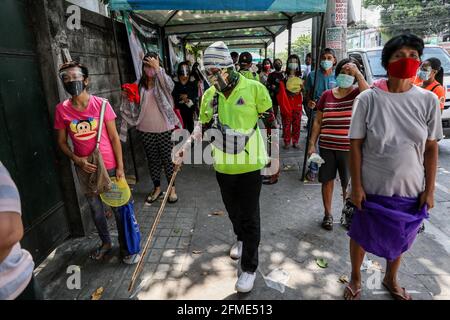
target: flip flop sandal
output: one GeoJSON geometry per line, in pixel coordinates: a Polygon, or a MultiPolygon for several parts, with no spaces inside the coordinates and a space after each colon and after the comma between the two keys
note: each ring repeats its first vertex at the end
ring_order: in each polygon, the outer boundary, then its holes
{"type": "Polygon", "coordinates": [[[325,216],[323,219],[321,227],[325,229],[331,231],[329,230],[333,230],[333,217],[331,216],[325,216]]]}
{"type": "Polygon", "coordinates": [[[177,202],[178,201],[178,197],[177,195],[173,196],[170,195],[168,201],[168,203],[172,204],[177,202]]]}
{"type": "MultiPolygon", "coordinates": [[[[360,288],[355,291],[349,286],[351,285],[347,285],[344,290],[344,294],[346,291],[350,293],[354,301],[355,300],[360,300],[361,293],[362,289],[360,288]]],[[[345,299],[345,294],[344,297],[345,299]]]]}
{"type": "Polygon", "coordinates": [[[387,284],[383,282],[383,285],[390,294],[394,300],[412,300],[412,297],[409,295],[404,287],[401,288],[403,294],[398,293],[392,290],[387,284]]]}
{"type": "Polygon", "coordinates": [[[98,248],[90,254],[90,258],[97,261],[102,260],[105,256],[109,255],[112,251],[112,248],[107,248],[109,249],[103,248],[102,246],[98,248]]]}
{"type": "Polygon", "coordinates": [[[162,195],[162,191],[160,191],[158,195],[154,195],[156,194],[152,191],[148,196],[146,200],[147,203],[152,203],[159,199],[162,195]]]}

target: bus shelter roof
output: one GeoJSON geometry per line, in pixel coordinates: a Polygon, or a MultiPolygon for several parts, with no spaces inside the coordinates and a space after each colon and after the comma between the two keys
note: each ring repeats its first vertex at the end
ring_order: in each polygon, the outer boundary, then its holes
{"type": "Polygon", "coordinates": [[[155,27],[164,28],[165,35],[177,35],[187,43],[192,43],[205,47],[216,41],[225,41],[230,47],[251,48],[264,48],[270,44],[274,38],[294,23],[314,17],[326,10],[326,0],[219,0],[214,1],[196,0],[110,0],[111,9],[129,11],[148,22],[155,27]]]}

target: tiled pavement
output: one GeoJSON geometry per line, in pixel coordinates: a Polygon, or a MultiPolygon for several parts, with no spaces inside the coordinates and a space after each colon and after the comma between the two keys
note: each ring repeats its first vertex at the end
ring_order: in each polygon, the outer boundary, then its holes
{"type": "MultiPolygon", "coordinates": [[[[116,257],[100,263],[88,259],[88,253],[98,244],[98,238],[94,233],[88,237],[69,240],[55,250],[43,264],[36,269],[37,279],[44,288],[47,299],[90,299],[93,292],[100,287],[104,288],[103,299],[341,299],[343,285],[337,280],[343,275],[349,275],[348,238],[338,223],[340,212],[340,189],[335,190],[333,206],[336,222],[334,232],[327,232],[319,228],[322,209],[319,185],[305,185],[300,181],[298,167],[303,151],[291,150],[281,152],[283,169],[278,185],[263,186],[261,197],[262,237],[260,248],[260,269],[252,293],[244,295],[236,294],[234,288],[239,264],[228,257],[228,251],[234,240],[231,225],[226,215],[213,215],[214,211],[224,210],[213,169],[208,166],[185,166],[177,179],[177,192],[180,199],[176,204],[168,205],[162,218],[140,277],[132,296],[127,290],[134,268],[120,263],[116,257]],[[261,274],[265,275],[277,268],[281,268],[291,275],[284,293],[267,287],[261,274]],[[68,290],[66,283],[69,276],[66,272],[68,265],[76,265],[81,267],[81,289],[68,290]],[[322,269],[316,265],[316,258],[327,258],[329,265],[327,269],[322,269]]],[[[448,213],[450,194],[449,172],[450,166],[450,143],[445,143],[441,150],[440,170],[438,180],[441,187],[437,190],[436,205],[427,224],[425,233],[418,237],[413,247],[405,256],[400,272],[400,281],[411,293],[415,299],[450,299],[450,217],[448,213]]],[[[134,193],[138,221],[144,242],[160,204],[156,202],[151,206],[143,206],[143,199],[148,188],[141,185],[137,187],[134,193]]],[[[364,284],[363,299],[389,299],[387,292],[374,286],[378,275],[370,271],[363,273],[364,284]]],[[[117,242],[113,219],[110,220],[113,238],[117,242]]],[[[384,261],[374,256],[369,257],[384,266],[384,261]]]]}

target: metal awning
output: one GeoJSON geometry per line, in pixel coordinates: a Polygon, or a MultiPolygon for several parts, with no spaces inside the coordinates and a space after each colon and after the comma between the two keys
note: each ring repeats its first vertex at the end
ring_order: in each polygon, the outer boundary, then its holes
{"type": "Polygon", "coordinates": [[[111,9],[114,10],[198,10],[228,10],[251,11],[273,11],[296,12],[302,11],[307,12],[325,12],[326,6],[326,0],[243,0],[238,1],[234,0],[218,0],[214,1],[196,0],[115,0],[110,0],[111,9]]]}
{"type": "Polygon", "coordinates": [[[193,43],[210,44],[215,41],[221,40],[230,45],[241,45],[245,47],[249,44],[254,44],[259,48],[263,48],[271,43],[275,37],[287,29],[290,24],[311,18],[317,14],[312,13],[258,12],[223,11],[224,12],[170,10],[172,11],[138,11],[134,13],[145,19],[165,28],[165,35],[179,35],[185,42],[193,43]]]}
{"type": "Polygon", "coordinates": [[[294,23],[314,17],[326,10],[326,0],[242,0],[238,1],[232,0],[219,0],[215,1],[193,0],[188,1],[172,0],[111,0],[111,9],[131,11],[136,15],[150,22],[156,26],[164,28],[165,35],[178,35],[184,42],[198,44],[203,47],[215,41],[221,40],[231,46],[240,47],[246,47],[263,48],[269,45],[277,35],[281,33],[294,23]],[[160,10],[169,8],[173,10],[160,10]]]}

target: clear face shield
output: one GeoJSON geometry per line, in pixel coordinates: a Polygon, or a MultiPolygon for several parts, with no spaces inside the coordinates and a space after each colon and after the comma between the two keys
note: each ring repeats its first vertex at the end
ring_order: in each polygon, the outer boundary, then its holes
{"type": "Polygon", "coordinates": [[[204,69],[205,74],[207,79],[210,86],[215,86],[218,91],[222,91],[225,90],[228,85],[228,80],[227,82],[228,76],[227,70],[226,68],[222,69],[214,67],[210,67],[212,68],[208,68],[204,69]]]}
{"type": "Polygon", "coordinates": [[[429,63],[425,62],[420,66],[420,67],[417,73],[417,76],[423,81],[428,81],[430,78],[432,71],[433,71],[431,66],[429,63]]]}
{"type": "Polygon", "coordinates": [[[61,71],[59,74],[60,79],[64,82],[62,83],[66,83],[74,81],[83,81],[84,79],[84,75],[81,69],[76,67],[72,68],[69,68],[61,71]]]}
{"type": "Polygon", "coordinates": [[[58,74],[63,83],[65,90],[72,96],[78,96],[83,92],[86,87],[85,82],[84,84],[85,77],[81,69],[82,68],[75,67],[71,68],[65,69],[58,74]]]}
{"type": "Polygon", "coordinates": [[[190,71],[188,66],[187,65],[183,65],[180,70],[180,72],[179,76],[188,77],[190,75],[190,71]]]}

